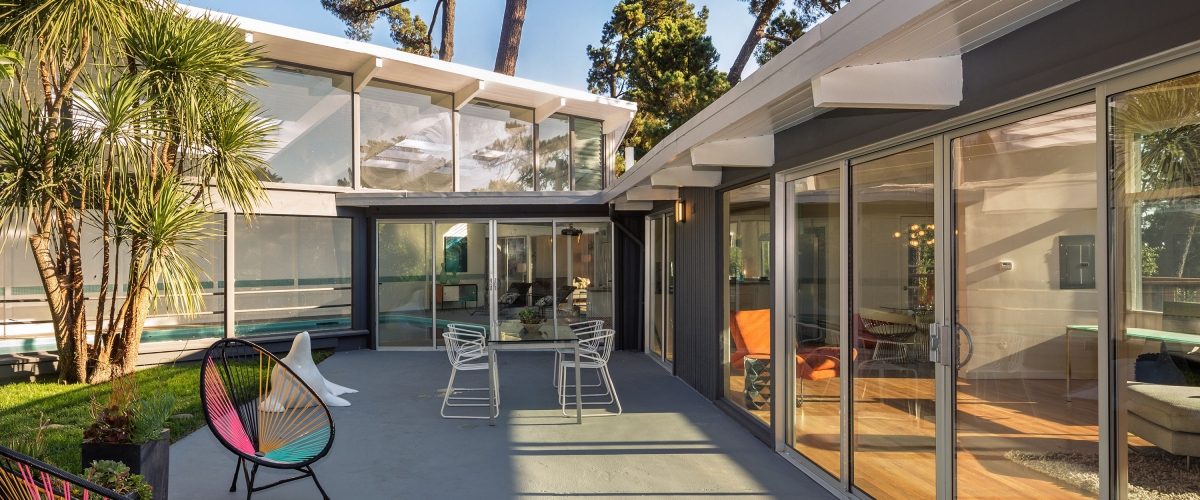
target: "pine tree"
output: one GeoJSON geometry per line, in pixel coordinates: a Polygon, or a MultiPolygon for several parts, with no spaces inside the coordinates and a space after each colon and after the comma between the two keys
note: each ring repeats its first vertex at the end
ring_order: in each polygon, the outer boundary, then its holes
{"type": "Polygon", "coordinates": [[[435,4],[432,16],[432,22],[428,23],[418,15],[414,15],[403,4],[409,0],[321,0],[321,5],[347,24],[345,33],[348,38],[363,41],[370,40],[373,27],[380,17],[387,21],[391,39],[396,43],[399,50],[426,56],[432,56],[434,52],[432,36],[433,26],[438,24],[439,13],[441,16],[441,38],[438,53],[441,60],[451,61],[453,53],[453,40],[455,12],[455,0],[440,0],[435,4]]]}
{"type": "Polygon", "coordinates": [[[633,146],[638,154],[643,154],[671,132],[725,92],[730,87],[725,74],[716,68],[719,56],[707,31],[708,8],[697,9],[685,0],[622,0],[614,7],[612,18],[604,25],[599,46],[588,45],[587,52],[592,64],[588,77],[589,89],[594,93],[635,101],[640,107],[625,138],[624,146],[633,146]]]}

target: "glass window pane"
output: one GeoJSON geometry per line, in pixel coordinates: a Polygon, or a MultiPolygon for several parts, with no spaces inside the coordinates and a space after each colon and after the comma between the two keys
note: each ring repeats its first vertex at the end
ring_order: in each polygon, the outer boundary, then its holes
{"type": "Polygon", "coordinates": [[[556,246],[557,258],[557,287],[554,300],[558,325],[563,327],[572,323],[591,320],[603,320],[606,328],[613,328],[612,253],[611,227],[609,223],[572,223],[559,221],[556,246]]]}
{"type": "Polygon", "coordinates": [[[953,139],[951,146],[955,195],[956,310],[954,320],[961,338],[958,369],[956,398],[958,498],[1030,498],[1053,490],[1056,498],[1094,498],[1095,493],[1081,484],[1055,480],[1051,475],[1029,474],[1032,462],[1071,468],[1074,474],[1097,475],[1098,433],[1095,333],[1068,332],[1069,325],[1095,325],[1098,317],[1094,254],[1097,198],[1095,104],[1085,104],[953,139]],[[1067,385],[1063,380],[1069,373],[1076,380],[1067,385]]]}
{"type": "Polygon", "coordinates": [[[934,156],[932,144],[852,165],[851,169],[851,284],[854,325],[851,333],[856,354],[853,383],[854,484],[875,498],[934,498],[935,492],[934,372],[927,356],[928,326],[934,316],[935,295],[934,156]]]}
{"type": "Polygon", "coordinates": [[[498,223],[496,227],[497,237],[496,249],[498,293],[497,306],[497,318],[501,335],[520,335],[521,330],[530,333],[555,328],[554,317],[556,311],[553,226],[549,223],[498,223]]]}
{"type": "Polygon", "coordinates": [[[408,346],[428,347],[432,345],[432,326],[433,314],[431,293],[433,264],[430,248],[431,225],[426,223],[400,223],[380,222],[377,229],[378,245],[378,345],[385,347],[408,346]]]}
{"type": "Polygon", "coordinates": [[[579,191],[603,189],[603,135],[601,122],[579,118],[574,118],[574,140],[572,144],[572,152],[574,163],[574,190],[579,191]]]}
{"type": "Polygon", "coordinates": [[[238,215],[236,231],[236,336],[250,336],[277,333],[349,328],[350,324],[351,302],[351,220],[346,218],[261,215],[250,218],[238,215]]]}
{"type": "Polygon", "coordinates": [[[452,96],[399,85],[372,82],[360,94],[360,143],[362,167],[360,176],[364,187],[422,192],[442,192],[453,191],[453,155],[452,96]]]}
{"type": "Polygon", "coordinates": [[[564,191],[570,189],[569,147],[570,127],[570,118],[562,115],[553,115],[538,125],[538,167],[539,189],[547,191],[564,191]]]}
{"type": "Polygon", "coordinates": [[[488,224],[484,222],[474,223],[451,221],[439,221],[435,224],[434,250],[436,266],[435,308],[437,317],[436,340],[439,346],[444,343],[442,336],[450,323],[460,323],[488,327],[490,315],[488,291],[488,224]]]}
{"type": "Polygon", "coordinates": [[[769,264],[771,232],[770,206],[770,185],[767,180],[724,193],[727,244],[725,246],[724,259],[728,273],[726,297],[727,324],[726,397],[733,403],[744,407],[765,424],[771,421],[770,369],[772,348],[771,321],[771,285],[769,281],[769,264]]]}
{"type": "Polygon", "coordinates": [[[459,114],[459,155],[458,159],[460,191],[534,191],[533,174],[533,137],[532,110],[482,101],[473,101],[463,107],[459,114]]]}
{"type": "Polygon", "coordinates": [[[835,477],[840,477],[841,409],[841,362],[840,341],[841,323],[840,172],[836,170],[797,180],[791,184],[795,202],[790,208],[793,239],[789,257],[792,261],[794,282],[790,284],[792,316],[795,322],[788,326],[796,346],[797,355],[794,387],[796,391],[793,446],[820,467],[835,477]]]}
{"type": "Polygon", "coordinates": [[[247,92],[262,105],[264,115],[278,122],[278,130],[273,138],[274,142],[265,155],[270,169],[262,175],[263,181],[332,186],[351,186],[352,143],[351,76],[276,64],[269,68],[259,68],[251,70],[265,81],[267,85],[248,87],[247,92]]]}
{"type": "MultiPolygon", "coordinates": [[[[1194,354],[1200,343],[1200,175],[1200,74],[1194,74],[1121,93],[1111,98],[1109,143],[1114,209],[1113,257],[1117,265],[1113,277],[1118,405],[1125,412],[1118,417],[1129,434],[1118,437],[1116,449],[1129,453],[1128,496],[1197,496],[1200,486],[1184,457],[1200,455],[1190,423],[1199,421],[1195,401],[1200,398],[1200,364],[1194,354]]],[[[1078,333],[1083,339],[1095,334],[1092,330],[1078,333]]]]}

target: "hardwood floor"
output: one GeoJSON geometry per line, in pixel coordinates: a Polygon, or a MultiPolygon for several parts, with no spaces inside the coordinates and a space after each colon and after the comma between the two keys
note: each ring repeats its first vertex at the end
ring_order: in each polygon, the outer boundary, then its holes
{"type": "MultiPolygon", "coordinates": [[[[1030,498],[1060,499],[1091,498],[1089,494],[1051,477],[1018,464],[1004,457],[1010,450],[1037,453],[1060,452],[1098,454],[1097,401],[1076,397],[1072,403],[1065,402],[1063,380],[967,380],[959,380],[957,400],[957,484],[959,499],[1030,498]]],[[[854,485],[876,498],[931,498],[935,496],[935,427],[933,379],[907,376],[861,377],[855,380],[853,457],[854,485]]],[[[804,383],[804,403],[796,408],[796,450],[837,477],[840,459],[839,379],[804,383]]],[[[730,376],[730,399],[740,404],[742,379],[730,376]]],[[[769,411],[750,411],[765,421],[769,421],[769,411]]],[[[1081,389],[1089,382],[1076,380],[1075,385],[1081,389]]]]}

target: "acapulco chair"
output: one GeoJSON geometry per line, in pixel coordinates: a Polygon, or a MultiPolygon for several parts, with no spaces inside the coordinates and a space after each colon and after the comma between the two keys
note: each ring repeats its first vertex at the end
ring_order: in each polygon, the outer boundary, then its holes
{"type": "Polygon", "coordinates": [[[71,499],[94,500],[131,500],[131,497],[123,495],[53,466],[7,448],[0,447],[0,498],[7,500],[48,500],[71,499]]]}
{"type": "Polygon", "coordinates": [[[218,441],[238,457],[230,492],[236,491],[239,474],[244,480],[249,500],[255,492],[293,481],[311,477],[324,499],[329,500],[311,465],[329,453],[335,434],[334,423],[327,407],[313,390],[276,356],[253,343],[239,339],[223,339],[213,344],[207,351],[201,367],[201,396],[206,422],[218,441]],[[299,475],[261,486],[254,485],[259,467],[299,471],[299,475]]]}

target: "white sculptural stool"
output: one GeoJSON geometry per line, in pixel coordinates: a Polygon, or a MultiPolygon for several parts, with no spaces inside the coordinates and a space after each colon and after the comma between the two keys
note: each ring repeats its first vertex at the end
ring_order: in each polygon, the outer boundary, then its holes
{"type": "MultiPolygon", "coordinates": [[[[339,396],[343,394],[357,393],[357,390],[335,384],[325,379],[318,369],[313,359],[311,349],[311,340],[308,332],[304,331],[296,336],[289,353],[280,361],[285,364],[318,395],[326,405],[336,407],[351,406],[350,402],[339,396]]],[[[268,412],[278,412],[283,410],[285,405],[276,395],[284,392],[288,392],[288,388],[277,386],[276,381],[282,382],[286,377],[278,377],[272,372],[272,392],[260,403],[260,410],[268,412]]],[[[277,366],[274,370],[280,370],[277,366]]],[[[298,404],[292,401],[292,405],[298,404]]]]}

